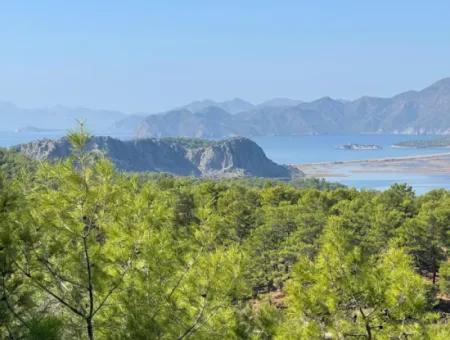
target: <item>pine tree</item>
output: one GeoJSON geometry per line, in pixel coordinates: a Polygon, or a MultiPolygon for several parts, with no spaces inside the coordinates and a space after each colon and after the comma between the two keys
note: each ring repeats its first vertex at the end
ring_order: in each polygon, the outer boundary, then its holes
{"type": "Polygon", "coordinates": [[[359,337],[368,339],[383,338],[389,336],[418,335],[422,334],[421,324],[425,317],[427,287],[424,279],[413,271],[411,258],[401,249],[388,249],[380,254],[370,254],[358,243],[352,230],[346,229],[340,217],[331,219],[325,232],[319,254],[314,261],[301,260],[292,273],[293,277],[288,287],[288,308],[285,320],[280,329],[278,337],[282,339],[320,339],[327,336],[340,338],[359,337]]]}

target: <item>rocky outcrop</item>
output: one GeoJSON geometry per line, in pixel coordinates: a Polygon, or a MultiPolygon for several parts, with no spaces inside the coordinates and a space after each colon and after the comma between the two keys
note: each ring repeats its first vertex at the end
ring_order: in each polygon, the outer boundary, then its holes
{"type": "Polygon", "coordinates": [[[278,165],[266,157],[262,149],[255,143],[249,139],[240,137],[236,137],[223,141],[214,143],[210,145],[200,148],[187,150],[187,158],[198,167],[202,174],[213,177],[227,173],[231,174],[248,175],[259,177],[290,177],[293,175],[299,176],[300,174],[294,174],[287,167],[278,165]]]}
{"type": "MultiPolygon", "coordinates": [[[[215,142],[184,139],[141,139],[130,141],[123,141],[109,137],[92,137],[87,146],[88,150],[101,152],[113,162],[117,168],[126,171],[144,172],[142,171],[171,173],[176,175],[217,178],[250,176],[274,178],[302,177],[302,173],[289,167],[279,165],[268,159],[261,148],[255,143],[247,138],[237,137],[222,141],[215,142]]],[[[45,139],[27,144],[20,145],[14,148],[35,160],[53,160],[63,159],[69,156],[71,152],[70,144],[66,138],[56,140],[45,139]]]]}

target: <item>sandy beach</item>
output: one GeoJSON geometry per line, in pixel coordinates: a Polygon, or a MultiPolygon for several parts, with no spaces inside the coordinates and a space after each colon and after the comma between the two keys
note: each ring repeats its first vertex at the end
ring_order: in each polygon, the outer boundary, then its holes
{"type": "Polygon", "coordinates": [[[307,177],[349,177],[353,173],[405,173],[428,174],[450,174],[450,152],[432,154],[374,159],[339,161],[314,163],[300,164],[293,165],[305,173],[307,177]]]}

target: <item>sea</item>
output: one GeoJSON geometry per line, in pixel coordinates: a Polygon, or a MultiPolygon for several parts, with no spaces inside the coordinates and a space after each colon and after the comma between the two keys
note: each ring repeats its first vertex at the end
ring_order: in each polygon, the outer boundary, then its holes
{"type": "MultiPolygon", "coordinates": [[[[263,149],[268,157],[277,163],[286,164],[294,164],[374,159],[423,155],[450,152],[448,148],[403,148],[393,147],[393,145],[402,141],[415,140],[428,140],[438,138],[438,136],[430,135],[420,135],[416,136],[395,134],[357,134],[353,135],[327,135],[293,136],[282,137],[276,136],[253,138],[263,149]],[[338,149],[337,147],[345,144],[372,144],[380,146],[380,150],[363,150],[359,151],[338,149]]],[[[396,183],[405,183],[413,187],[417,194],[422,194],[435,189],[444,188],[450,190],[450,174],[416,174],[400,172],[375,172],[371,173],[347,172],[345,177],[326,177],[328,181],[336,182],[359,189],[384,190],[396,183]]]]}
{"type": "MultiPolygon", "coordinates": [[[[434,148],[397,148],[392,146],[397,143],[403,141],[420,139],[424,140],[436,138],[438,136],[428,135],[420,135],[416,136],[395,134],[362,134],[346,135],[341,135],[276,136],[258,137],[252,138],[264,151],[269,158],[278,163],[285,164],[293,164],[358,160],[423,155],[450,152],[450,149],[434,148]],[[364,150],[358,151],[337,149],[337,147],[344,144],[372,144],[381,146],[380,150],[364,150]]],[[[450,190],[450,174],[445,175],[429,174],[416,174],[396,172],[388,173],[355,173],[349,172],[346,177],[329,177],[327,180],[341,183],[348,186],[363,189],[385,190],[395,183],[406,183],[414,188],[417,194],[422,194],[434,189],[443,188],[450,190]]],[[[8,147],[44,138],[59,138],[68,132],[62,131],[30,132],[0,132],[0,147],[8,147]]],[[[116,135],[111,136],[123,140],[132,139],[131,135],[116,135]]]]}

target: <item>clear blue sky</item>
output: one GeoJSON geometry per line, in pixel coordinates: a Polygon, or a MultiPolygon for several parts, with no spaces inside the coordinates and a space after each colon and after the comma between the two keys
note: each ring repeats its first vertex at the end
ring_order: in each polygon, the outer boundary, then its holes
{"type": "Polygon", "coordinates": [[[339,98],[353,98],[364,95],[388,96],[407,89],[419,89],[441,78],[450,76],[450,1],[379,0],[279,1],[194,1],[143,1],[123,0],[29,1],[0,1],[0,100],[11,101],[23,107],[51,106],[56,104],[135,111],[158,112],[196,99],[211,98],[217,101],[238,96],[256,103],[272,97],[285,96],[308,101],[326,95],[339,98]]]}

